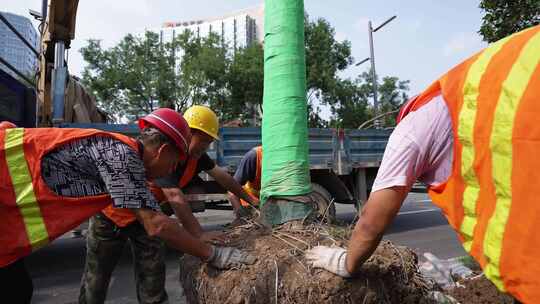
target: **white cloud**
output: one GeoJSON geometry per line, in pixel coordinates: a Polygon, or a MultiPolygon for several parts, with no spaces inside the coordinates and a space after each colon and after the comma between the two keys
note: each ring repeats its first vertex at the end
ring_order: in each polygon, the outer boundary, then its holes
{"type": "Polygon", "coordinates": [[[483,43],[479,35],[473,32],[466,33],[462,32],[454,35],[450,39],[443,47],[443,55],[447,57],[464,54],[464,53],[469,54],[482,48],[485,47],[485,43],[483,43]]]}

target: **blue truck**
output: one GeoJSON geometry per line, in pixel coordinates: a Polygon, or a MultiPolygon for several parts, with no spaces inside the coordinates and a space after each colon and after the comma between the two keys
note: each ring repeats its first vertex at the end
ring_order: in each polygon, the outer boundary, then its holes
{"type": "MultiPolygon", "coordinates": [[[[361,206],[366,200],[376,175],[389,136],[391,131],[370,129],[366,130],[320,129],[309,129],[309,150],[311,179],[314,192],[319,198],[323,205],[319,206],[319,210],[326,210],[329,218],[335,217],[335,205],[330,202],[344,204],[353,204],[357,207],[361,206]]],[[[226,169],[233,175],[243,155],[254,147],[261,144],[261,128],[251,128],[220,128],[220,134],[221,140],[213,143],[210,147],[208,153],[216,164],[226,169]]],[[[202,173],[204,193],[187,195],[194,212],[202,212],[206,209],[231,209],[226,196],[226,191],[209,176],[202,173]]],[[[93,128],[135,136],[139,133],[135,124],[126,125],[116,124],[88,124],[73,123],[60,125],[62,127],[93,128]]]]}
{"type": "MultiPolygon", "coordinates": [[[[359,206],[366,200],[381,161],[390,130],[377,130],[309,129],[309,140],[310,170],[314,193],[324,205],[318,207],[322,210],[328,210],[329,217],[333,217],[335,213],[335,206],[330,202],[359,206]]],[[[24,85],[19,81],[0,69],[0,120],[9,120],[23,127],[36,127],[36,106],[34,90],[24,85]]],[[[244,154],[254,147],[261,144],[261,133],[260,128],[220,128],[221,140],[213,143],[209,150],[209,154],[216,162],[220,166],[227,169],[233,175],[237,166],[244,154]]],[[[203,194],[188,194],[194,212],[201,212],[207,209],[230,209],[225,190],[221,187],[206,174],[202,174],[203,184],[203,194]]],[[[63,123],[59,127],[93,128],[135,136],[140,132],[135,124],[77,123],[63,123]]]]}
{"type": "MultiPolygon", "coordinates": [[[[309,140],[310,171],[314,195],[318,196],[317,202],[321,202],[319,210],[325,210],[329,218],[335,217],[335,205],[331,202],[343,204],[353,204],[357,207],[361,206],[366,200],[377,172],[390,132],[389,130],[377,130],[309,129],[309,140]]],[[[0,70],[0,120],[9,120],[23,127],[35,127],[36,123],[35,91],[26,87],[16,79],[0,70]]],[[[261,133],[260,128],[220,128],[221,140],[213,143],[208,152],[218,165],[227,169],[232,175],[244,154],[254,147],[261,144],[261,133]]],[[[187,195],[194,212],[202,212],[207,209],[231,209],[225,190],[209,176],[201,173],[203,181],[201,194],[191,194],[187,195]]],[[[67,128],[92,128],[121,133],[137,137],[139,130],[135,124],[79,123],[64,123],[57,126],[67,128]]]]}

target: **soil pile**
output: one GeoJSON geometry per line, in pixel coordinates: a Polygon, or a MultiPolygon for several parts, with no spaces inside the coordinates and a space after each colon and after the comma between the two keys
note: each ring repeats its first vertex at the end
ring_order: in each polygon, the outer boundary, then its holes
{"type": "Polygon", "coordinates": [[[304,259],[305,250],[315,245],[345,246],[351,230],[340,227],[315,225],[291,228],[283,227],[271,230],[251,225],[236,228],[229,232],[231,240],[229,245],[245,250],[257,256],[258,260],[255,264],[225,271],[221,271],[200,262],[198,258],[185,255],[180,262],[180,280],[184,288],[188,303],[367,303],[433,303],[427,299],[428,285],[418,272],[416,255],[408,248],[394,245],[388,241],[383,241],[374,254],[363,266],[361,274],[353,279],[343,279],[324,270],[311,268],[304,259]]]}
{"type": "Polygon", "coordinates": [[[512,297],[506,294],[499,292],[497,288],[483,275],[481,275],[476,277],[462,280],[458,282],[460,286],[447,291],[448,294],[461,303],[469,303],[473,304],[477,303],[490,304],[511,304],[515,302],[512,297]]]}

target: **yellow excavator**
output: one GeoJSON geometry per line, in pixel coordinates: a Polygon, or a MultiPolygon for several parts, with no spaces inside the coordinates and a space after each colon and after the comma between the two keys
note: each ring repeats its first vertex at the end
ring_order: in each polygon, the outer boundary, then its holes
{"type": "Polygon", "coordinates": [[[14,117],[3,114],[1,118],[20,124],[25,127],[43,127],[60,126],[71,123],[106,123],[106,114],[97,108],[95,98],[86,92],[77,77],[69,75],[65,54],[75,36],[76,14],[79,0],[42,0],[41,12],[30,10],[30,14],[41,22],[39,27],[40,37],[40,44],[38,50],[22,36],[6,17],[0,13],[0,19],[39,59],[34,81],[19,71],[5,60],[1,58],[1,63],[19,77],[20,81],[4,73],[3,85],[0,89],[7,91],[5,100],[14,95],[20,94],[21,98],[14,98],[14,102],[4,102],[4,107],[11,111],[4,111],[14,117]],[[31,90],[31,94],[19,92],[31,90]],[[10,87],[15,93],[9,92],[10,87]],[[25,88],[25,90],[18,89],[21,87],[25,88]],[[25,116],[23,120],[20,116],[25,116]]]}
{"type": "Polygon", "coordinates": [[[76,15],[78,6],[78,0],[43,0],[42,11],[41,42],[37,84],[37,126],[56,126],[61,124],[74,122],[81,123],[97,123],[106,121],[106,114],[98,110],[94,98],[86,92],[76,77],[69,75],[65,58],[65,54],[75,36],[76,15]]]}

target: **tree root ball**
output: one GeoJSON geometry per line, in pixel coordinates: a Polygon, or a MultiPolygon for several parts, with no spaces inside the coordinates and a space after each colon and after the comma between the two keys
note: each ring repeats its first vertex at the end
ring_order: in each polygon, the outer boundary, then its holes
{"type": "Polygon", "coordinates": [[[420,276],[417,266],[417,256],[410,249],[394,245],[388,241],[383,241],[374,254],[363,266],[360,274],[352,279],[344,279],[324,270],[310,267],[304,257],[305,250],[317,245],[345,246],[350,233],[350,229],[317,224],[307,226],[267,229],[254,225],[247,225],[235,228],[228,233],[231,240],[229,245],[248,251],[259,258],[255,264],[228,270],[218,270],[194,257],[186,255],[180,259],[180,281],[184,289],[188,303],[353,303],[432,303],[427,298],[429,284],[420,276]]]}

